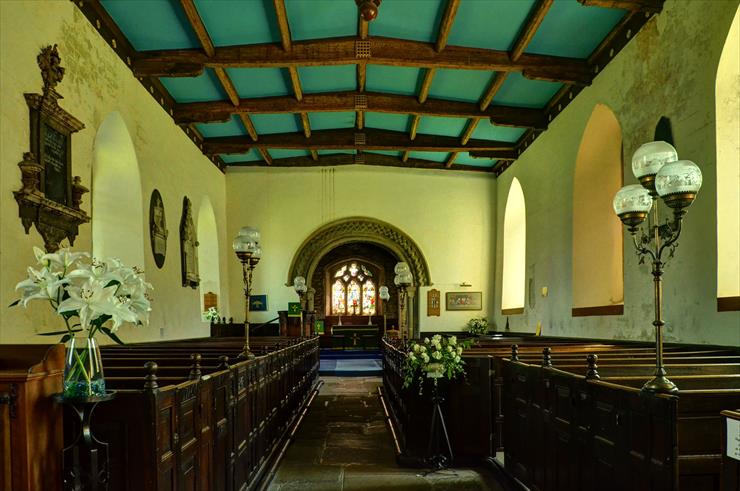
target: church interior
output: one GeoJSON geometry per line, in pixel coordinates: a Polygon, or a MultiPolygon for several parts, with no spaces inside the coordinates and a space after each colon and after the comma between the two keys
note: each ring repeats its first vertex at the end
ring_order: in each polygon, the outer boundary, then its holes
{"type": "Polygon", "coordinates": [[[740,0],[2,0],[0,9],[0,491],[67,490],[653,490],[740,491],[740,0]]]}

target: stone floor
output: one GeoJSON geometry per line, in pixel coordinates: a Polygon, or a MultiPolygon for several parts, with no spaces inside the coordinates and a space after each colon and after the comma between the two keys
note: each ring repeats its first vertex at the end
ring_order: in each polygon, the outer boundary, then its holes
{"type": "Polygon", "coordinates": [[[487,490],[498,491],[502,489],[485,470],[465,469],[448,470],[424,476],[416,469],[401,468],[396,464],[392,438],[385,420],[377,389],[381,382],[379,377],[323,377],[324,383],[320,393],[313,402],[293,441],[289,447],[268,489],[274,491],[314,490],[318,491],[351,490],[487,490]]]}

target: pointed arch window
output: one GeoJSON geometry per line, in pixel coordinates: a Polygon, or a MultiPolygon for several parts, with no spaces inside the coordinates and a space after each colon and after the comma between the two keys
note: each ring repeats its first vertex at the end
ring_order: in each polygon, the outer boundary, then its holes
{"type": "Polygon", "coordinates": [[[331,307],[333,315],[375,315],[377,299],[376,287],[372,273],[364,264],[354,261],[342,265],[335,270],[332,276],[334,280],[332,286],[331,307]]]}

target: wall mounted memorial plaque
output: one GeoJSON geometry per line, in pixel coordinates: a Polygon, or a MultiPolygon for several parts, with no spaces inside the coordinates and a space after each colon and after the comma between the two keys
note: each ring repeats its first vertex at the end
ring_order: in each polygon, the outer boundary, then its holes
{"type": "Polygon", "coordinates": [[[432,289],[427,292],[427,316],[441,316],[440,312],[441,308],[440,306],[441,302],[440,291],[435,289],[432,289]]]}
{"type": "Polygon", "coordinates": [[[183,200],[183,208],[180,226],[181,264],[183,286],[187,287],[196,288],[199,284],[197,248],[199,244],[197,239],[197,235],[192,216],[192,204],[186,196],[183,200]]]}
{"type": "Polygon", "coordinates": [[[53,252],[57,250],[61,241],[67,238],[72,246],[80,224],[89,222],[90,218],[80,207],[82,195],[89,190],[81,184],[80,176],[71,176],[71,135],[84,128],[84,124],[59,106],[58,100],[64,98],[54,89],[62,80],[64,72],[56,45],[43,48],[37,58],[44,85],[42,94],[28,93],[24,95],[30,111],[30,151],[24,153],[23,160],[17,165],[21,168],[23,188],[13,193],[19,206],[19,215],[27,235],[33,223],[44,240],[46,251],[53,252]]]}
{"type": "Polygon", "coordinates": [[[166,227],[166,223],[165,212],[162,197],[156,188],[152,193],[150,200],[149,215],[150,237],[152,253],[157,267],[161,269],[165,261],[167,244],[168,231],[166,227]]]}

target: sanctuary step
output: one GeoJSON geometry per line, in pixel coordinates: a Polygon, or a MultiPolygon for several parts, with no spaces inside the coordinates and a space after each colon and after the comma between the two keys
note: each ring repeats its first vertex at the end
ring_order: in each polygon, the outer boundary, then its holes
{"type": "Polygon", "coordinates": [[[319,374],[323,376],[359,377],[378,376],[382,375],[382,354],[376,350],[350,350],[336,351],[329,349],[321,349],[319,374]]]}

